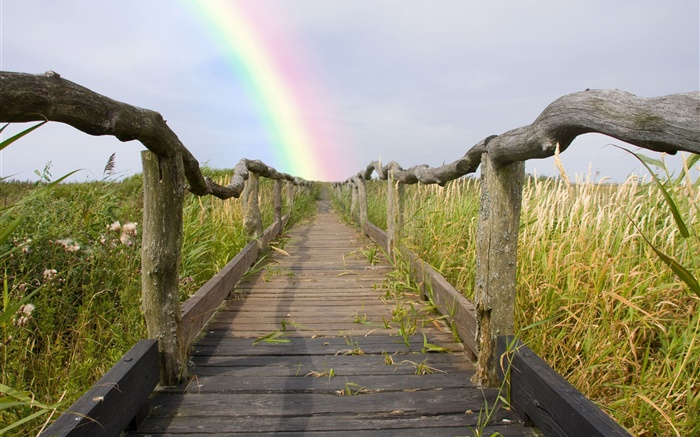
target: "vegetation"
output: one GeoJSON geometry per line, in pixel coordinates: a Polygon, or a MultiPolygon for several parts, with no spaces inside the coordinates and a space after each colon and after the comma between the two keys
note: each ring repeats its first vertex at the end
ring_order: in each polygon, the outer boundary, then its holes
{"type": "MultiPolygon", "coordinates": [[[[146,336],[140,304],[140,225],[142,214],[142,195],[140,174],[116,181],[107,174],[102,181],[58,184],[45,191],[52,177],[48,164],[37,183],[0,181],[0,235],[8,235],[0,244],[0,273],[3,283],[3,297],[0,318],[0,435],[7,426],[20,425],[9,431],[23,435],[36,434],[56,409],[54,417],[67,407],[109,369],[137,340],[146,336]],[[35,419],[23,423],[26,417],[33,415],[35,419]]],[[[185,203],[183,254],[181,272],[182,300],[186,299],[234,256],[249,241],[242,229],[242,202],[234,199],[223,201],[216,198],[188,195],[185,203]]],[[[299,192],[295,197],[292,223],[314,212],[314,193],[299,192]]],[[[262,178],[260,195],[264,226],[272,222],[272,182],[262,178]]],[[[221,180],[231,171],[204,169],[208,176],[221,180]]]]}
{"type": "MultiPolygon", "coordinates": [[[[524,187],[519,246],[516,327],[534,326],[518,335],[562,375],[635,435],[700,435],[700,293],[695,289],[700,271],[700,180],[692,181],[686,171],[672,176],[662,160],[640,157],[657,174],[653,178],[632,176],[622,184],[596,183],[589,178],[571,184],[565,173],[558,179],[529,177],[524,187]]],[[[406,186],[406,223],[404,243],[433,266],[469,298],[473,299],[476,224],[479,205],[479,180],[464,177],[443,187],[418,185],[406,186]]],[[[385,181],[371,181],[368,185],[369,220],[382,227],[386,222],[385,181]]],[[[697,155],[685,159],[686,170],[697,166],[697,155]]]]}

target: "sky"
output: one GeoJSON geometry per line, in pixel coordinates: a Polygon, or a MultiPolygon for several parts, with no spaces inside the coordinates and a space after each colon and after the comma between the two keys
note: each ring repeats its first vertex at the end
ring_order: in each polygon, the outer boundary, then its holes
{"type": "MultiPolygon", "coordinates": [[[[487,1],[449,0],[434,1],[380,0],[257,0],[253,1],[121,0],[117,3],[82,0],[0,0],[0,70],[40,74],[48,70],[112,99],[160,112],[173,130],[199,161],[216,168],[231,168],[242,158],[261,159],[279,170],[313,180],[342,181],[361,170],[373,160],[396,161],[405,168],[417,164],[436,166],[455,161],[482,138],[530,124],[550,102],[565,94],[591,89],[617,88],[646,98],[700,89],[700,14],[698,0],[583,0],[487,1]]],[[[140,142],[122,143],[111,137],[92,137],[60,123],[49,123],[1,152],[0,172],[3,177],[34,181],[47,165],[54,178],[80,168],[74,180],[101,179],[109,156],[116,152],[116,171],[123,175],[140,172],[140,142]]],[[[613,138],[590,134],[579,137],[560,158],[570,176],[591,174],[592,179],[624,180],[632,171],[642,175],[637,160],[609,144],[625,145],[613,138]]],[[[540,175],[558,175],[551,158],[528,161],[526,171],[540,175]]],[[[3,134],[3,139],[28,125],[12,125],[3,134]]],[[[678,168],[680,159],[668,156],[671,167],[678,168]]]]}

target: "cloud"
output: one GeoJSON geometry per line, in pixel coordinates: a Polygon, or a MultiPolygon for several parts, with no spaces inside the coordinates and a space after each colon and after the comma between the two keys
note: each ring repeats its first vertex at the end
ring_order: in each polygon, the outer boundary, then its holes
{"type": "MultiPolygon", "coordinates": [[[[338,144],[327,145],[329,150],[348,149],[339,161],[346,173],[337,179],[349,177],[381,154],[383,160],[397,160],[405,167],[423,163],[436,165],[456,159],[482,138],[531,123],[548,104],[562,95],[588,88],[620,88],[645,97],[699,89],[698,1],[678,0],[663,4],[651,0],[611,2],[601,1],[467,2],[455,0],[428,3],[391,0],[358,0],[351,2],[257,0],[276,13],[285,28],[273,29],[278,43],[293,34],[305,48],[307,68],[316,73],[325,107],[309,116],[342,139],[338,144]]],[[[108,3],[68,0],[60,2],[4,2],[2,21],[2,69],[38,73],[52,68],[66,78],[117,100],[159,111],[194,155],[216,167],[232,167],[241,157],[260,158],[274,164],[275,156],[255,102],[225,56],[198,21],[177,2],[126,0],[108,3]]],[[[90,137],[65,127],[47,126],[3,152],[3,175],[22,171],[20,178],[29,178],[48,161],[68,168],[87,167],[98,176],[111,152],[117,151],[118,170],[139,170],[138,144],[123,145],[116,140],[90,137]]],[[[616,141],[600,136],[583,136],[561,156],[571,172],[586,172],[590,161],[604,174],[622,180],[638,164],[606,144],[616,141]]],[[[556,174],[550,160],[527,163],[541,173],[556,174]]]]}

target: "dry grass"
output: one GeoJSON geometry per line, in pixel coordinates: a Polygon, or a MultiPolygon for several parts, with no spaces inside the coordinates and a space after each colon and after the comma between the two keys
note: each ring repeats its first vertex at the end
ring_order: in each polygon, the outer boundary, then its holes
{"type": "MultiPolygon", "coordinates": [[[[659,250],[672,256],[698,278],[700,259],[700,182],[667,179],[666,185],[690,232],[690,238],[682,238],[667,205],[655,184],[633,177],[622,184],[595,183],[589,178],[582,180],[528,178],[524,189],[519,250],[516,324],[521,327],[540,322],[536,327],[521,333],[523,340],[575,386],[636,435],[700,435],[700,299],[660,260],[643,235],[659,250]]],[[[446,187],[413,185],[407,187],[405,243],[444,275],[469,298],[473,297],[476,222],[479,200],[479,181],[467,178],[451,182],[446,187]]],[[[386,214],[382,201],[386,182],[369,183],[370,219],[382,227],[386,214]]]]}

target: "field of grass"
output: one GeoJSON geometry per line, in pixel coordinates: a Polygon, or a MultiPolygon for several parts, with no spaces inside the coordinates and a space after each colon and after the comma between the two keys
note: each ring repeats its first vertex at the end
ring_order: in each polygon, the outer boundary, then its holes
{"type": "MultiPolygon", "coordinates": [[[[635,435],[700,435],[700,298],[659,258],[654,248],[674,258],[697,279],[700,275],[700,182],[670,177],[659,164],[660,176],[690,234],[687,239],[682,237],[669,206],[657,185],[647,176],[641,179],[633,177],[622,184],[601,184],[586,180],[570,183],[567,178],[547,179],[528,178],[524,188],[519,245],[516,325],[522,339],[556,370],[635,435]]],[[[403,243],[432,265],[469,298],[473,299],[476,230],[479,201],[479,181],[473,177],[450,182],[446,187],[416,185],[406,186],[405,235],[403,243]]],[[[368,205],[370,220],[384,229],[386,224],[385,181],[371,181],[368,185],[368,205]]]]}
{"type": "MultiPolygon", "coordinates": [[[[137,175],[118,182],[110,181],[59,184],[46,191],[49,173],[43,173],[44,181],[38,183],[0,182],[0,214],[15,206],[0,224],[0,235],[20,214],[27,214],[18,228],[5,240],[0,240],[0,271],[3,281],[0,333],[0,389],[0,430],[32,414],[41,412],[40,406],[10,405],[18,399],[6,395],[14,389],[17,397],[49,407],[61,401],[56,414],[69,406],[146,333],[140,306],[140,239],[142,212],[141,177],[137,175]],[[33,292],[31,299],[16,311],[10,311],[13,304],[33,292]],[[28,200],[29,195],[43,189],[47,192],[28,200]]],[[[185,202],[183,254],[181,272],[181,299],[186,299],[234,256],[249,241],[242,228],[242,201],[235,199],[223,201],[216,198],[188,195],[185,202]]],[[[314,211],[315,190],[296,194],[292,223],[308,216],[314,211]]],[[[265,227],[272,222],[272,182],[261,178],[260,203],[265,227]]],[[[50,415],[42,415],[10,431],[10,435],[35,435],[50,415]]],[[[209,170],[207,174],[222,181],[227,171],[209,170]]]]}

